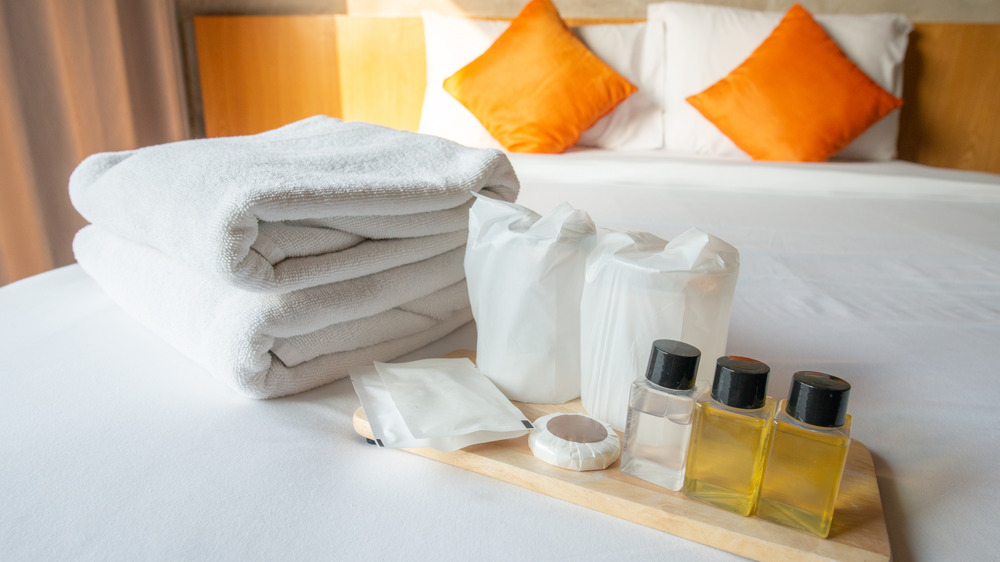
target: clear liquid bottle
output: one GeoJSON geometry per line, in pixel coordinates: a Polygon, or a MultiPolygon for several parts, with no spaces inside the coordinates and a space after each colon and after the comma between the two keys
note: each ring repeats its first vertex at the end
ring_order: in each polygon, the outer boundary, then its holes
{"type": "Polygon", "coordinates": [[[645,377],[634,381],[630,392],[625,441],[621,462],[621,471],[674,491],[680,490],[683,482],[695,395],[695,382],[701,353],[695,346],[673,340],[656,340],[653,344],[645,377]]]}
{"type": "Polygon", "coordinates": [[[743,357],[728,356],[718,359],[712,389],[696,401],[683,493],[687,496],[744,516],[753,513],[759,492],[770,428],[776,402],[765,394],[770,367],[762,362],[743,357]]]}
{"type": "Polygon", "coordinates": [[[759,517],[787,526],[810,532],[824,538],[829,534],[837,496],[850,442],[851,418],[846,412],[851,385],[843,380],[827,374],[809,371],[801,371],[794,374],[788,398],[780,402],[778,411],[772,423],[772,434],[757,511],[759,517]]]}

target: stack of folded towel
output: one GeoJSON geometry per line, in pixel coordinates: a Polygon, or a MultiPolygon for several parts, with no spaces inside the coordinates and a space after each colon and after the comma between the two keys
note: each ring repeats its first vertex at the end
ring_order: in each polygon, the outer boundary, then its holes
{"type": "Polygon", "coordinates": [[[473,192],[512,202],[517,196],[518,182],[506,157],[500,151],[471,149],[438,138],[318,116],[258,135],[187,141],[89,157],[72,174],[69,191],[74,205],[91,224],[76,234],[74,249],[78,262],[120,306],[166,340],[243,393],[256,398],[270,398],[302,391],[342,378],[352,366],[393,359],[439,338],[472,319],[462,264],[473,192]]]}

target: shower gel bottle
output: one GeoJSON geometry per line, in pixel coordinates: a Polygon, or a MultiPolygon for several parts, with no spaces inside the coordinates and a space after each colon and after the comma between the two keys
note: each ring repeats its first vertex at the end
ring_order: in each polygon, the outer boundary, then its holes
{"type": "Polygon", "coordinates": [[[768,443],[769,431],[775,408],[775,401],[766,395],[769,367],[762,362],[743,357],[728,356],[718,359],[712,389],[696,401],[694,417],[683,490],[687,496],[744,516],[753,513],[758,497],[768,443]]]}
{"type": "Polygon", "coordinates": [[[788,398],[780,402],[777,413],[772,423],[772,434],[757,511],[759,517],[787,526],[810,532],[824,538],[829,534],[836,500],[850,442],[851,417],[846,414],[850,384],[840,378],[817,372],[801,371],[794,374],[788,398]]]}
{"type": "Polygon", "coordinates": [[[653,344],[645,377],[634,381],[630,392],[625,441],[621,463],[621,471],[677,492],[682,487],[696,390],[695,383],[701,353],[695,346],[672,340],[655,340],[653,344]]]}

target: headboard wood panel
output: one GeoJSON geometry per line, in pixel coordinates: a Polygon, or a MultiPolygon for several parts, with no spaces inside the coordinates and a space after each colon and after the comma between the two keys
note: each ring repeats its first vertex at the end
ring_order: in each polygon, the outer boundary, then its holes
{"type": "Polygon", "coordinates": [[[198,17],[194,19],[205,131],[207,136],[226,136],[261,132],[319,113],[337,116],[342,115],[341,94],[339,88],[337,35],[333,15],[289,16],[226,16],[198,17]]]}
{"type": "MultiPolygon", "coordinates": [[[[273,128],[317,112],[409,130],[417,129],[425,84],[425,65],[422,22],[418,17],[324,16],[208,16],[195,18],[206,133],[210,136],[249,134],[273,128]]],[[[930,165],[1000,173],[1000,67],[993,57],[1000,52],[1000,24],[916,23],[905,65],[904,98],[899,146],[900,158],[930,165]]],[[[635,20],[568,20],[570,25],[629,21],[635,20]]]]}
{"type": "Polygon", "coordinates": [[[1000,173],[1000,60],[1000,24],[957,24],[937,23],[933,24],[917,24],[911,36],[904,71],[904,106],[902,110],[899,149],[900,158],[935,166],[988,171],[1000,173]]]}
{"type": "Polygon", "coordinates": [[[347,120],[370,122],[416,132],[419,122],[426,81],[425,70],[426,60],[423,45],[423,26],[421,18],[389,18],[336,16],[336,20],[340,66],[342,117],[347,120]]]}

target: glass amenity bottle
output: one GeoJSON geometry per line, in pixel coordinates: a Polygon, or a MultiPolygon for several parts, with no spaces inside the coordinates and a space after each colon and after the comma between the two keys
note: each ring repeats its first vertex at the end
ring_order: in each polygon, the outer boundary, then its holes
{"type": "Polygon", "coordinates": [[[770,426],[775,408],[775,401],[766,395],[769,367],[762,362],[743,357],[727,356],[718,359],[712,389],[696,401],[694,418],[683,491],[687,496],[744,516],[753,513],[758,496],[768,442],[770,426]]]}
{"type": "Polygon", "coordinates": [[[701,353],[695,346],[673,340],[656,340],[653,344],[645,377],[634,381],[630,392],[625,441],[620,468],[626,473],[674,491],[680,490],[683,482],[695,395],[695,382],[701,353]]]}
{"type": "Polygon", "coordinates": [[[787,526],[810,532],[824,538],[829,534],[836,500],[849,448],[851,418],[846,412],[851,385],[840,378],[817,372],[801,371],[794,374],[788,398],[780,402],[778,411],[772,423],[772,433],[757,511],[759,517],[787,526]]]}

